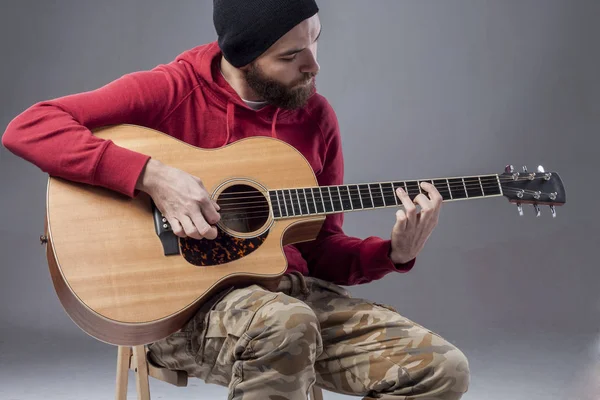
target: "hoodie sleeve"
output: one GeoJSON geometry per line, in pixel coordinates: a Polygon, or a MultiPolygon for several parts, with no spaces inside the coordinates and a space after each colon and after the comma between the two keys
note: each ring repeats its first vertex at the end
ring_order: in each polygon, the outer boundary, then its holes
{"type": "MultiPolygon", "coordinates": [[[[347,236],[342,229],[344,213],[328,214],[317,238],[313,241],[294,244],[308,263],[310,275],[322,279],[341,285],[357,285],[380,279],[387,274],[393,272],[407,272],[412,269],[415,259],[403,264],[394,264],[389,257],[391,246],[391,240],[372,236],[365,239],[347,236]]],[[[320,186],[331,185],[342,185],[344,178],[344,163],[338,122],[333,108],[325,101],[325,106],[319,117],[320,124],[326,143],[326,152],[322,173],[316,177],[320,186]]]]}
{"type": "Polygon", "coordinates": [[[102,126],[127,123],[150,127],[156,127],[186,91],[192,89],[186,79],[185,65],[172,63],[159,66],[150,71],[142,71],[128,74],[98,89],[38,103],[24,111],[10,122],[2,138],[2,144],[16,155],[32,163],[48,174],[73,181],[105,187],[132,197],[136,195],[135,185],[149,157],[116,145],[111,141],[95,137],[90,130],[102,126]]]}

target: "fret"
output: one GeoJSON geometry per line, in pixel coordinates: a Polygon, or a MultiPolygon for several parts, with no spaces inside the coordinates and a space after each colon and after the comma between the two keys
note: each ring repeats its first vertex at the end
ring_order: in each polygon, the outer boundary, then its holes
{"type": "Polygon", "coordinates": [[[437,180],[432,180],[432,183],[436,188],[442,197],[444,201],[450,200],[451,198],[450,190],[446,180],[444,179],[439,179],[437,180]]]}
{"type": "MultiPolygon", "coordinates": [[[[290,199],[289,206],[290,208],[293,216],[297,216],[296,207],[294,207],[294,200],[292,194],[291,189],[288,189],[289,201],[290,199]]],[[[286,200],[287,202],[287,197],[286,200]]]]}
{"type": "Polygon", "coordinates": [[[291,203],[291,202],[287,193],[286,190],[282,190],[283,197],[286,210],[286,216],[292,216],[294,215],[292,210],[291,203]]]}
{"type": "Polygon", "coordinates": [[[339,188],[340,194],[340,198],[342,202],[342,206],[344,211],[350,210],[354,210],[354,208],[351,200],[349,191],[349,187],[347,185],[345,186],[340,186],[339,188]]]}
{"type": "Polygon", "coordinates": [[[282,213],[283,218],[288,216],[287,210],[285,207],[285,200],[283,195],[283,191],[279,190],[276,191],[276,192],[278,199],[278,204],[280,204],[281,205],[283,202],[284,206],[282,207],[280,206],[282,213]]]}
{"type": "Polygon", "coordinates": [[[311,189],[305,188],[306,189],[302,189],[304,193],[304,196],[306,200],[306,204],[308,211],[309,214],[314,214],[317,212],[316,209],[316,204],[314,201],[314,196],[312,199],[312,204],[310,201],[310,197],[312,196],[312,192],[311,189]]]}
{"type": "Polygon", "coordinates": [[[465,183],[464,178],[461,178],[462,182],[467,198],[469,197],[468,194],[467,188],[465,183]]]}
{"type": "Polygon", "coordinates": [[[301,209],[300,209],[299,205],[299,201],[296,189],[291,189],[290,191],[292,198],[292,203],[297,213],[296,215],[302,215],[301,209]]]}
{"type": "Polygon", "coordinates": [[[374,207],[380,207],[384,206],[384,202],[382,196],[377,193],[379,190],[379,184],[369,184],[370,193],[373,200],[374,207]]]}
{"type": "Polygon", "coordinates": [[[479,178],[477,177],[467,177],[463,178],[467,192],[467,194],[469,198],[476,197],[482,197],[483,193],[482,189],[479,184],[479,178]]]}
{"type": "Polygon", "coordinates": [[[467,194],[461,178],[452,178],[447,181],[449,181],[449,185],[451,189],[451,194],[453,199],[463,199],[467,198],[467,194]]]}
{"type": "Polygon", "coordinates": [[[362,199],[359,192],[358,185],[350,185],[352,186],[348,186],[350,199],[351,200],[352,208],[355,209],[363,209],[364,207],[362,203],[362,199]]]}
{"type": "Polygon", "coordinates": [[[298,205],[301,211],[301,215],[307,215],[308,213],[308,209],[306,208],[305,201],[305,199],[303,203],[303,199],[301,196],[303,192],[302,189],[295,189],[296,191],[296,196],[298,199],[298,205]]]}
{"type": "Polygon", "coordinates": [[[381,195],[381,199],[384,207],[385,205],[385,197],[383,191],[382,185],[381,183],[377,184],[379,185],[379,191],[381,195]]]}
{"type": "Polygon", "coordinates": [[[315,206],[317,210],[318,213],[324,213],[325,211],[324,207],[324,203],[321,191],[319,187],[317,187],[312,189],[313,196],[313,200],[314,199],[318,201],[315,201],[315,206]]]}
{"type": "Polygon", "coordinates": [[[301,188],[299,192],[296,188],[296,192],[299,199],[299,204],[302,215],[308,215],[309,211],[306,203],[306,199],[304,196],[304,192],[301,188]]]}
{"type": "Polygon", "coordinates": [[[419,181],[417,181],[418,188],[419,192],[419,194],[422,194],[422,189],[419,181]]]}
{"type": "Polygon", "coordinates": [[[339,196],[339,192],[336,186],[330,186],[328,188],[331,198],[333,206],[333,211],[337,212],[342,210],[341,200],[339,196]]]}
{"type": "Polygon", "coordinates": [[[372,208],[375,207],[375,203],[373,199],[372,193],[370,185],[367,185],[367,188],[371,202],[372,205],[371,206],[372,208]]]}
{"type": "Polygon", "coordinates": [[[413,199],[419,194],[420,194],[419,186],[417,181],[408,181],[404,183],[407,188],[406,191],[408,194],[411,200],[415,200],[413,199]]]}
{"type": "Polygon", "coordinates": [[[486,195],[485,194],[483,186],[481,181],[481,177],[478,177],[479,183],[481,190],[482,196],[486,195]]]}
{"type": "Polygon", "coordinates": [[[271,201],[273,213],[273,217],[276,218],[280,218],[282,215],[280,206],[277,198],[277,194],[276,191],[269,191],[269,197],[271,201]]]}
{"type": "Polygon", "coordinates": [[[391,206],[398,205],[397,201],[398,199],[394,192],[394,191],[392,183],[383,183],[379,185],[382,187],[382,191],[384,202],[385,202],[385,206],[391,206]]]}
{"type": "Polygon", "coordinates": [[[448,179],[446,179],[447,187],[448,187],[448,191],[450,195],[450,196],[451,201],[453,199],[452,192],[450,188],[450,185],[448,179]]]}
{"type": "Polygon", "coordinates": [[[330,192],[329,191],[328,187],[325,187],[327,195],[328,193],[329,198],[327,199],[323,194],[323,188],[320,188],[321,193],[323,201],[324,209],[325,207],[325,212],[328,213],[333,212],[333,205],[330,192]]]}
{"type": "Polygon", "coordinates": [[[364,208],[373,208],[373,202],[371,194],[370,196],[370,191],[368,185],[364,184],[360,185],[359,186],[359,191],[361,199],[361,201],[365,204],[364,208]]]}
{"type": "Polygon", "coordinates": [[[496,179],[498,184],[498,186],[500,193],[501,194],[503,195],[502,185],[501,184],[499,175],[496,175],[496,179]]]}
{"type": "Polygon", "coordinates": [[[292,211],[292,215],[295,216],[297,215],[296,208],[295,206],[294,208],[294,200],[292,194],[291,189],[288,189],[289,196],[290,202],[290,207],[292,211]]]}
{"type": "Polygon", "coordinates": [[[395,198],[396,205],[401,205],[401,201],[396,193],[397,188],[405,186],[403,182],[393,182],[392,187],[393,185],[393,190],[395,198]]]}
{"type": "Polygon", "coordinates": [[[485,176],[481,177],[484,196],[489,196],[500,195],[502,194],[499,180],[497,175],[485,176]]]}
{"type": "Polygon", "coordinates": [[[335,188],[338,194],[338,196],[342,210],[343,210],[343,202],[340,189],[341,189],[341,186],[336,186],[335,188]]]}

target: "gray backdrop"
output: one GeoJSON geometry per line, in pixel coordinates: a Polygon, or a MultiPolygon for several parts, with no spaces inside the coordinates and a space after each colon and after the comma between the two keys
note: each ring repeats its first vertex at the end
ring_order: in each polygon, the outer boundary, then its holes
{"type": "MultiPolygon", "coordinates": [[[[559,173],[565,182],[568,200],[554,221],[545,207],[539,219],[528,206],[523,217],[503,198],[446,203],[438,226],[410,274],[391,274],[377,282],[350,289],[354,295],[394,305],[406,316],[435,331],[460,347],[471,360],[472,382],[468,398],[526,399],[549,398],[600,399],[599,280],[597,265],[598,186],[595,178],[600,118],[600,57],[598,53],[600,2],[580,0],[377,0],[320,0],[323,33],[320,40],[318,90],[333,103],[341,125],[348,183],[498,173],[509,163],[534,169],[538,164],[559,173]]],[[[106,0],[102,2],[3,0],[0,9],[1,98],[0,121],[2,131],[12,118],[36,101],[94,89],[130,71],[153,68],[189,48],[215,39],[211,1],[106,0]]],[[[0,398],[35,398],[55,395],[59,398],[108,398],[113,395],[115,349],[88,337],[65,314],[53,290],[39,237],[42,233],[47,175],[2,148],[0,152],[0,265],[0,398]]],[[[344,228],[349,235],[389,237],[395,218],[393,209],[347,214],[344,228]]],[[[225,399],[224,387],[173,389],[153,380],[152,391],[173,398],[201,398],[211,391],[225,399]]],[[[344,398],[327,392],[326,398],[344,398]]]]}

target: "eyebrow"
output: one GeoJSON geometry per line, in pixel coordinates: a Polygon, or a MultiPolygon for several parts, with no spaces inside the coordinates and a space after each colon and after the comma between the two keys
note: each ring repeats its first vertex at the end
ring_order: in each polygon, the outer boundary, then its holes
{"type": "MultiPolygon", "coordinates": [[[[300,52],[304,50],[304,48],[300,48],[302,49],[292,49],[278,54],[278,57],[283,57],[293,55],[300,52]]],[[[314,41],[315,43],[319,38],[320,37],[322,30],[322,26],[319,32],[319,33],[314,41]]]]}

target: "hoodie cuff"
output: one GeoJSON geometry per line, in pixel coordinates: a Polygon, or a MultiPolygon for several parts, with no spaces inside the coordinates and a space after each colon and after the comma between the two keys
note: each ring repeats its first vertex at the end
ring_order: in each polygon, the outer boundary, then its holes
{"type": "Polygon", "coordinates": [[[372,238],[368,245],[368,248],[365,255],[369,258],[364,259],[368,261],[366,271],[374,279],[378,279],[391,272],[407,272],[411,270],[416,262],[416,257],[406,263],[393,263],[389,255],[391,251],[391,239],[385,240],[378,238],[372,238]]]}
{"type": "Polygon", "coordinates": [[[104,151],[96,167],[93,181],[95,185],[102,186],[123,194],[131,198],[135,197],[140,193],[135,188],[137,181],[150,157],[146,155],[121,147],[108,140],[104,151]]]}

